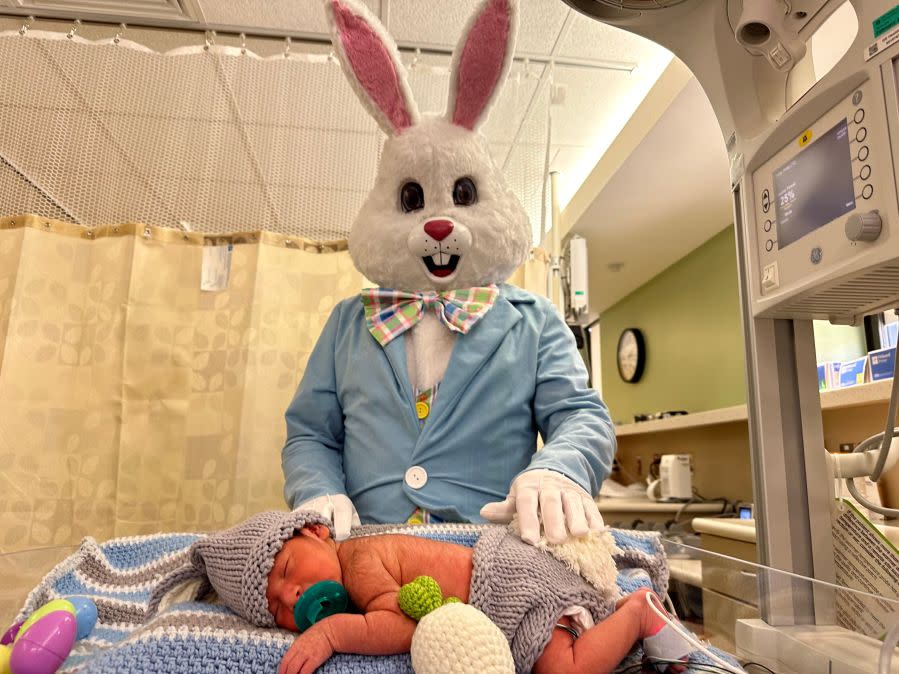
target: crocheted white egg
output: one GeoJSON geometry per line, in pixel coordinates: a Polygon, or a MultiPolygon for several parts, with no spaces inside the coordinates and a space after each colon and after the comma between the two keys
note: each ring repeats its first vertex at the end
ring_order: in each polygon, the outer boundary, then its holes
{"type": "Polygon", "coordinates": [[[461,603],[449,603],[431,612],[421,619],[414,633],[411,646],[412,667],[417,674],[514,674],[515,668],[508,642],[498,627],[483,613],[472,606],[461,603]]]}

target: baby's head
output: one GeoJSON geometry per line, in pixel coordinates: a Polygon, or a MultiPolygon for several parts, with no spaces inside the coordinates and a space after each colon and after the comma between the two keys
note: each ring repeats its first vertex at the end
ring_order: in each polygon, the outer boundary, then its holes
{"type": "Polygon", "coordinates": [[[296,631],[292,610],[295,601],[309,585],[322,580],[342,581],[336,543],[332,538],[328,520],[312,510],[287,512],[271,511],[258,514],[235,526],[200,539],[191,546],[190,565],[174,572],[155,589],[148,608],[148,617],[155,613],[164,594],[180,583],[193,577],[202,577],[227,606],[254,625],[265,627],[278,626],[296,631]]]}
{"type": "Polygon", "coordinates": [[[324,524],[307,524],[292,537],[286,541],[274,558],[274,565],[269,573],[266,594],[269,612],[273,615],[278,626],[293,631],[299,631],[295,623],[294,614],[294,606],[304,592],[317,583],[330,580],[342,584],[342,572],[337,553],[337,542],[332,538],[330,529],[324,524]]]}

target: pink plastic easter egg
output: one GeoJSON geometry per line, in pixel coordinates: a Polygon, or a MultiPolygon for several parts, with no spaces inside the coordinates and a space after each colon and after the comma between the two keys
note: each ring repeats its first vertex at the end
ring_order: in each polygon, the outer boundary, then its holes
{"type": "Polygon", "coordinates": [[[5,645],[13,643],[14,640],[22,625],[22,622],[17,622],[10,627],[3,635],[0,639],[0,645],[5,645]]]}
{"type": "Polygon", "coordinates": [[[77,626],[76,617],[67,611],[57,611],[44,616],[32,625],[24,633],[20,633],[14,644],[10,660],[11,674],[51,674],[57,670],[68,655],[75,641],[77,626]]]}

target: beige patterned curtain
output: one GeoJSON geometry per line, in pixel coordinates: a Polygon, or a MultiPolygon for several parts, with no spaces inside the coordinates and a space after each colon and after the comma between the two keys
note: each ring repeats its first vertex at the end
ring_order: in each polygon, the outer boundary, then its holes
{"type": "MultiPolygon", "coordinates": [[[[0,533],[0,554],[49,546],[75,545],[86,534],[98,539],[163,531],[220,529],[262,509],[284,507],[279,453],[284,441],[284,412],[301,378],[309,354],[334,304],[361,289],[364,281],[353,266],[343,241],[320,244],[263,232],[219,238],[133,224],[90,229],[34,216],[0,219],[0,533]],[[200,290],[204,247],[232,242],[230,278],[225,290],[214,292],[200,290]]],[[[546,255],[537,250],[511,281],[535,292],[545,293],[546,255]]]]}
{"type": "Polygon", "coordinates": [[[98,538],[176,530],[219,529],[261,509],[283,507],[280,449],[284,439],[283,417],[323,323],[336,302],[359,291],[362,282],[341,242],[322,247],[265,233],[234,237],[229,284],[221,293],[200,291],[204,236],[133,225],[90,229],[34,217],[0,219],[0,466],[0,553],[29,548],[77,543],[85,534],[98,538]]]}

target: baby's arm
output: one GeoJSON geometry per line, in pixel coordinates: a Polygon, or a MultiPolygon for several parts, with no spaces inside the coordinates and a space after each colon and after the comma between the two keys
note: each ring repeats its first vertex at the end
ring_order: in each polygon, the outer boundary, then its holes
{"type": "MultiPolygon", "coordinates": [[[[384,655],[409,652],[416,622],[406,616],[387,609],[369,611],[363,614],[339,614],[331,616],[314,625],[296,639],[281,661],[278,674],[311,674],[335,652],[375,655],[384,655]]],[[[394,594],[393,603],[397,603],[394,594]]]]}

